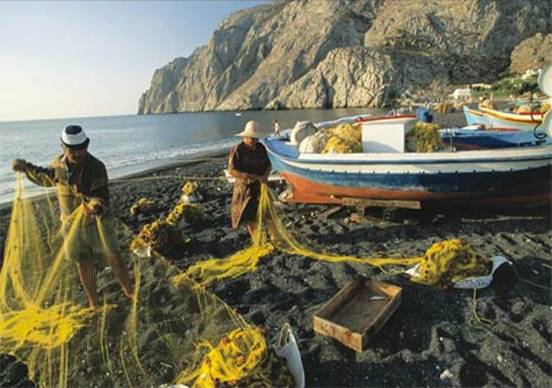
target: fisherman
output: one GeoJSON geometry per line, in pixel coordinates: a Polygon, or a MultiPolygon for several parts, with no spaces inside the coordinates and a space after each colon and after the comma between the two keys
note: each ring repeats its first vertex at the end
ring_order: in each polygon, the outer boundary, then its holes
{"type": "Polygon", "coordinates": [[[112,240],[114,233],[109,229],[113,219],[109,216],[109,199],[107,171],[103,163],[88,152],[89,139],[79,125],[69,125],[62,131],[61,142],[62,154],[55,158],[49,167],[45,168],[34,165],[22,159],[15,159],[12,165],[13,171],[25,173],[28,179],[38,185],[46,187],[55,187],[61,214],[61,234],[64,238],[64,251],[67,257],[77,264],[79,277],[91,307],[97,308],[99,304],[96,286],[96,269],[99,258],[104,257],[121,284],[124,293],[130,299],[134,298],[127,268],[116,252],[116,242],[112,240]],[[101,225],[108,228],[100,232],[97,221],[101,221],[101,225]],[[83,210],[82,220],[77,217],[77,210],[83,210]],[[73,225],[76,219],[80,219],[77,224],[73,225]]]}
{"type": "Polygon", "coordinates": [[[277,120],[273,120],[273,135],[275,136],[279,136],[281,131],[281,127],[279,122],[277,120]]]}
{"type": "Polygon", "coordinates": [[[271,170],[271,166],[266,149],[258,140],[261,136],[261,131],[258,125],[255,121],[249,121],[242,132],[236,134],[244,139],[230,151],[228,166],[229,174],[235,178],[231,209],[232,228],[237,228],[244,223],[252,239],[254,234],[254,223],[256,220],[257,210],[259,201],[261,184],[266,184],[271,170]]]}

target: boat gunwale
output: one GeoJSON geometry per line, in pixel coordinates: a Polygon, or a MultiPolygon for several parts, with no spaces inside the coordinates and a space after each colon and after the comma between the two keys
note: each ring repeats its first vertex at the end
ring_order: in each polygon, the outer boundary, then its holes
{"type": "MultiPolygon", "coordinates": [[[[511,113],[503,112],[492,109],[487,108],[479,107],[479,111],[484,115],[486,114],[502,120],[511,121],[519,123],[535,125],[542,123],[542,114],[538,113],[533,114],[533,119],[524,115],[520,115],[515,113],[511,113]]],[[[473,113],[473,109],[467,108],[470,109],[473,113]]]]}
{"type": "MultiPolygon", "coordinates": [[[[271,139],[265,142],[267,151],[282,160],[291,161],[299,163],[320,164],[340,164],[344,165],[349,164],[406,164],[479,163],[500,163],[523,162],[552,160],[552,145],[528,146],[510,149],[475,150],[451,152],[427,153],[381,153],[377,155],[368,153],[342,154],[299,154],[294,157],[286,156],[278,152],[270,146],[271,139]],[[356,156],[351,158],[352,154],[356,156]],[[369,157],[372,159],[365,159],[369,157]]],[[[285,145],[290,148],[293,146],[285,145]]]]}

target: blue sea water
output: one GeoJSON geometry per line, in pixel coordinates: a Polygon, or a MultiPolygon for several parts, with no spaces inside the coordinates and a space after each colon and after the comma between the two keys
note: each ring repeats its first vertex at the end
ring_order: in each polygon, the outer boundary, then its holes
{"type": "Polygon", "coordinates": [[[80,124],[91,140],[89,151],[106,164],[110,178],[115,178],[171,163],[207,153],[225,150],[237,143],[238,139],[233,135],[242,130],[247,120],[256,120],[264,129],[271,130],[273,120],[278,120],[283,128],[291,127],[299,120],[322,121],[355,114],[381,113],[381,111],[370,109],[337,109],[329,110],[252,111],[236,112],[210,112],[139,116],[139,115],[24,121],[0,122],[0,203],[12,201],[15,187],[15,175],[11,169],[11,160],[18,158],[25,159],[37,165],[47,166],[56,155],[60,153],[60,133],[67,124],[80,124]]]}

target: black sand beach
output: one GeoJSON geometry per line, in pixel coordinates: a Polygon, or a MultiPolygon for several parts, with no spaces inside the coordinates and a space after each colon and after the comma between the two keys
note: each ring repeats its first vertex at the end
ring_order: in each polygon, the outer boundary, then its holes
{"type": "MultiPolygon", "coordinates": [[[[493,322],[487,327],[475,320],[472,291],[438,289],[414,284],[404,277],[385,275],[373,267],[357,264],[332,264],[276,252],[262,260],[257,271],[238,278],[213,284],[209,289],[245,317],[248,322],[264,327],[268,340],[274,342],[283,323],[289,322],[295,332],[304,363],[307,386],[432,386],[522,386],[543,387],[552,384],[552,310],[550,289],[539,288],[519,280],[512,271],[499,271],[493,285],[477,294],[477,314],[493,322]],[[356,353],[334,340],[314,334],[311,316],[340,289],[359,274],[370,276],[403,287],[403,303],[364,353],[356,353]]],[[[434,242],[452,238],[466,239],[479,254],[487,257],[502,254],[515,263],[515,268],[522,278],[547,287],[551,286],[551,259],[552,239],[550,207],[514,210],[462,209],[398,212],[389,220],[382,219],[380,210],[373,210],[371,222],[357,224],[344,222],[352,211],[345,208],[325,221],[319,217],[329,207],[308,205],[281,205],[286,215],[290,231],[302,239],[309,239],[330,252],[367,257],[378,252],[402,256],[422,255],[434,242]]],[[[142,225],[166,213],[178,199],[185,177],[220,177],[226,165],[226,156],[217,156],[149,172],[129,180],[111,182],[112,207],[119,218],[137,232],[142,225]],[[163,206],[161,210],[148,216],[136,218],[129,213],[130,206],[141,197],[149,197],[163,206]]],[[[208,217],[208,222],[183,230],[188,240],[183,249],[168,258],[181,269],[207,257],[224,257],[241,249],[249,243],[247,231],[230,229],[229,208],[232,188],[224,179],[200,181],[205,200],[202,205],[208,217]]],[[[7,356],[0,356],[0,386],[27,386],[25,368],[7,356]]],[[[10,208],[0,209],[0,246],[4,246],[10,208]]],[[[447,116],[448,124],[455,124],[459,115],[447,116]]]]}

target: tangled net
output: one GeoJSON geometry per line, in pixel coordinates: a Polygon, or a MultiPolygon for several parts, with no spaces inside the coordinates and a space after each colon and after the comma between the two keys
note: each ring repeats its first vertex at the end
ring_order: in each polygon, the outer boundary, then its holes
{"type": "Polygon", "coordinates": [[[433,152],[442,148],[442,144],[439,132],[439,125],[430,123],[417,122],[410,131],[407,136],[407,142],[411,142],[415,145],[412,148],[417,152],[424,153],[433,152]]]}
{"type": "Polygon", "coordinates": [[[357,124],[344,124],[338,126],[338,127],[326,130],[328,137],[327,141],[321,153],[358,153],[362,151],[361,127],[357,124]]]}
{"type": "Polygon", "coordinates": [[[412,281],[442,288],[450,287],[455,282],[469,277],[482,276],[487,275],[490,271],[490,261],[477,255],[473,248],[463,240],[459,239],[453,239],[440,242],[433,244],[427,251],[418,271],[418,275],[413,277],[412,281]]]}
{"type": "Polygon", "coordinates": [[[390,265],[411,266],[421,261],[424,257],[396,258],[389,258],[369,257],[361,258],[348,255],[339,255],[320,252],[306,244],[299,241],[287,230],[283,223],[283,217],[279,215],[273,204],[272,194],[266,185],[262,184],[253,241],[251,246],[226,258],[220,259],[212,259],[200,261],[188,268],[186,272],[173,278],[173,282],[178,285],[182,281],[191,278],[203,286],[224,279],[237,277],[256,270],[261,258],[268,255],[275,249],[290,254],[333,263],[357,263],[375,266],[383,270],[390,265]]]}
{"type": "Polygon", "coordinates": [[[284,386],[291,386],[284,362],[269,349],[260,330],[247,324],[243,318],[222,301],[189,279],[181,278],[178,287],[169,280],[179,274],[178,270],[155,251],[150,259],[140,259],[128,251],[133,235],[122,223],[100,217],[86,216],[81,206],[72,214],[69,232],[63,238],[58,231],[62,228],[56,199],[52,194],[33,199],[25,195],[22,178],[17,178],[17,197],[14,201],[0,276],[0,353],[12,354],[27,364],[30,376],[38,385],[47,387],[148,386],[182,383],[199,387],[213,387],[220,383],[270,385],[270,381],[282,381],[284,386]],[[98,289],[103,296],[99,309],[88,308],[77,270],[77,264],[67,252],[68,241],[72,249],[87,249],[96,261],[98,289]],[[133,270],[135,297],[133,301],[126,299],[115,276],[103,263],[104,257],[113,251],[133,270]],[[102,236],[111,236],[115,246],[102,239],[90,243],[79,231],[93,229],[102,236]],[[281,380],[274,380],[276,370],[281,380]]]}

